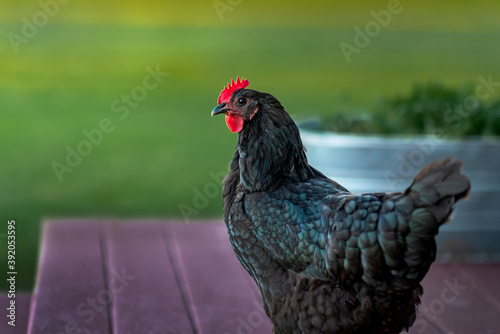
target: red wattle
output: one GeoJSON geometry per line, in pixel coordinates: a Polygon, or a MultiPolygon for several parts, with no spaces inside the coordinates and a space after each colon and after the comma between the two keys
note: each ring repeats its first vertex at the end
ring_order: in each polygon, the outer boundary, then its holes
{"type": "Polygon", "coordinates": [[[239,132],[242,130],[243,126],[243,120],[241,116],[233,114],[227,114],[225,118],[227,126],[233,133],[235,132],[239,132]]]}

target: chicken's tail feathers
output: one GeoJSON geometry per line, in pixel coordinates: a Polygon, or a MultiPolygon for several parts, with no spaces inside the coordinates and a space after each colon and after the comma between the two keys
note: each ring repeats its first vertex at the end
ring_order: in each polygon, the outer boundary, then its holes
{"type": "Polygon", "coordinates": [[[406,228],[408,232],[404,239],[406,246],[404,257],[407,269],[400,272],[402,280],[399,285],[403,288],[408,288],[423,278],[435,258],[436,252],[435,236],[438,232],[439,227],[445,223],[449,218],[457,201],[468,196],[470,191],[470,181],[462,172],[462,163],[453,159],[451,156],[446,159],[437,161],[426,166],[415,178],[412,184],[405,192],[402,204],[398,207],[403,215],[408,217],[406,228]]]}
{"type": "MultiPolygon", "coordinates": [[[[416,207],[422,207],[437,206],[436,209],[441,206],[452,205],[462,198],[468,198],[470,191],[470,181],[462,172],[462,163],[451,156],[448,158],[434,162],[426,166],[421,170],[405,193],[413,198],[416,207]]],[[[439,214],[442,212],[435,212],[439,221],[445,218],[449,215],[442,211],[445,217],[439,214]]],[[[446,211],[444,206],[442,210],[446,211]]]]}

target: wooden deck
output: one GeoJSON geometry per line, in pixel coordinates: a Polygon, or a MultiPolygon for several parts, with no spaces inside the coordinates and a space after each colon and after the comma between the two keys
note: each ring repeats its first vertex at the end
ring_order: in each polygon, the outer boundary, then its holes
{"type": "MultiPolygon", "coordinates": [[[[229,243],[224,224],[220,222],[210,222],[186,224],[148,221],[95,222],[91,221],[54,221],[44,224],[42,244],[36,288],[32,297],[28,328],[22,326],[22,315],[18,318],[20,326],[13,328],[7,325],[5,320],[0,323],[0,333],[26,333],[30,334],[65,333],[119,334],[184,333],[230,334],[271,333],[271,325],[260,304],[258,290],[235,258],[229,243]]],[[[420,314],[410,333],[445,334],[493,334],[500,333],[500,264],[454,264],[450,265],[434,265],[423,283],[425,291],[420,314]]],[[[27,297],[19,311],[27,317],[27,297]]],[[[7,299],[3,296],[0,301],[3,305],[7,299]]]]}

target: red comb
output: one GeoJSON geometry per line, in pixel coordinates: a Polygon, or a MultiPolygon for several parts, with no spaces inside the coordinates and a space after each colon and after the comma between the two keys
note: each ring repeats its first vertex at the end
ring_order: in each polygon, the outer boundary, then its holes
{"type": "Polygon", "coordinates": [[[241,82],[238,76],[236,82],[234,82],[234,78],[231,83],[228,83],[228,86],[223,89],[220,94],[218,100],[218,104],[220,104],[223,102],[228,102],[234,91],[236,91],[240,89],[245,88],[249,85],[249,81],[243,78],[242,77],[241,82]]]}

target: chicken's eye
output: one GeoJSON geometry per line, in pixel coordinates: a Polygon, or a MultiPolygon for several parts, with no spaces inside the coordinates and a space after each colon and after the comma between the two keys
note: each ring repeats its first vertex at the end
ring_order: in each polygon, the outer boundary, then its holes
{"type": "Polygon", "coordinates": [[[241,105],[245,105],[247,101],[245,98],[239,98],[237,102],[237,103],[241,105]]]}

